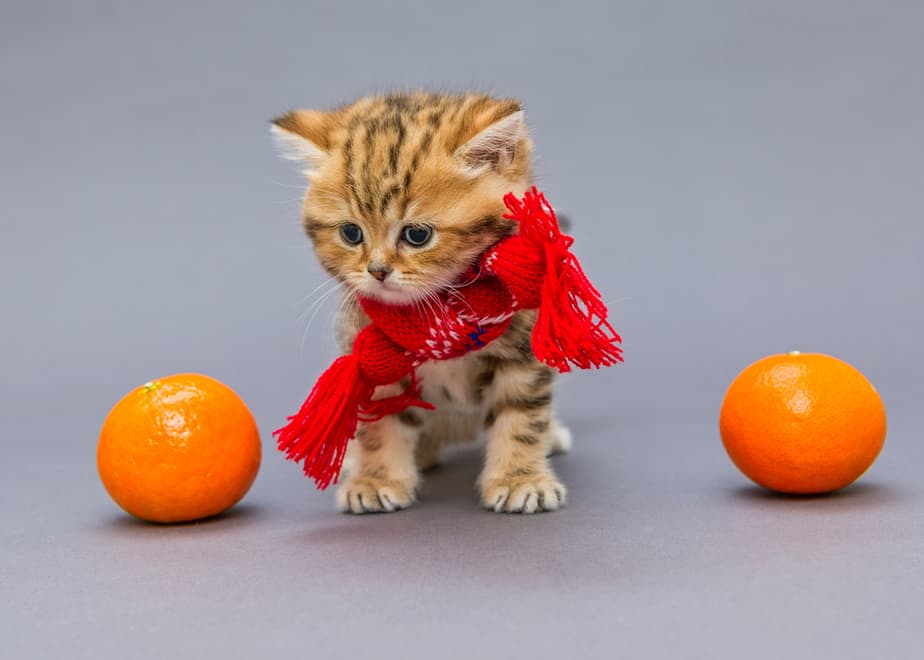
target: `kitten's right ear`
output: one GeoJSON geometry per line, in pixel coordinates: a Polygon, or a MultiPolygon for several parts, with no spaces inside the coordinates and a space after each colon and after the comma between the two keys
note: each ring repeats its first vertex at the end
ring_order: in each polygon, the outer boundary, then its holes
{"type": "Polygon", "coordinates": [[[283,158],[301,163],[305,174],[311,176],[321,165],[329,154],[328,150],[330,146],[328,137],[331,126],[331,119],[328,113],[311,110],[293,110],[273,120],[270,130],[278,149],[283,158]]]}

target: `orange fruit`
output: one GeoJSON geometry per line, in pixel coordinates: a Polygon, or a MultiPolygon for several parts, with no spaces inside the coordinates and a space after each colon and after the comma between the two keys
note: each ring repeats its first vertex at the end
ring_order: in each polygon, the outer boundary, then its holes
{"type": "Polygon", "coordinates": [[[223,383],[200,374],[176,374],[147,383],[129,392],[110,411],[101,429],[97,451],[98,471],[108,494],[128,513],[145,520],[164,523],[190,521],[219,514],[237,503],[247,492],[255,479],[261,460],[261,442],[254,417],[240,397],[223,383]]]}
{"type": "Polygon", "coordinates": [[[734,380],[725,395],[720,414],[720,432],[725,448],[735,465],[754,482],[769,489],[785,493],[810,494],[830,492],[847,486],[865,472],[879,454],[886,436],[886,413],[879,394],[862,373],[845,362],[824,354],[805,354],[794,352],[764,358],[745,368],[734,380]]]}

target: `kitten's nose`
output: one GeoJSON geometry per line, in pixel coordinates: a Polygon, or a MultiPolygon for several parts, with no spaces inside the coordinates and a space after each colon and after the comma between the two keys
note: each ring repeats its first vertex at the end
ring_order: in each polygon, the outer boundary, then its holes
{"type": "Polygon", "coordinates": [[[390,266],[384,265],[375,265],[371,264],[367,267],[367,271],[376,279],[382,283],[393,270],[390,266]]]}

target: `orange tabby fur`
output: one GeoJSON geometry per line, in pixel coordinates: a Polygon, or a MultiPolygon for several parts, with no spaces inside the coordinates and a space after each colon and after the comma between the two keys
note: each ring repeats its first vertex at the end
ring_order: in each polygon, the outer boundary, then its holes
{"type": "MultiPolygon", "coordinates": [[[[505,192],[521,193],[532,184],[530,143],[518,101],[475,94],[453,95],[419,93],[369,97],[331,111],[295,110],[274,121],[274,133],[289,156],[304,163],[310,184],[303,203],[303,224],[322,266],[346,285],[347,304],[339,328],[344,351],[367,320],[352,300],[357,292],[401,304],[425,304],[432,292],[451,286],[484,249],[515,230],[513,223],[503,219],[505,192]],[[433,237],[423,246],[413,246],[400,238],[408,225],[431,228],[433,237]],[[339,233],[346,223],[361,228],[362,242],[352,245],[339,233]]],[[[571,436],[550,416],[554,372],[534,359],[528,338],[535,315],[521,311],[503,338],[461,359],[422,365],[424,396],[439,406],[433,414],[414,411],[361,426],[351,450],[352,468],[337,497],[341,509],[356,513],[397,510],[412,504],[419,485],[419,465],[435,462],[440,447],[450,441],[471,439],[482,426],[487,432],[487,460],[479,484],[483,505],[498,511],[531,512],[558,508],[564,501],[565,489],[555,477],[546,457],[551,449],[567,450],[571,436]]]]}

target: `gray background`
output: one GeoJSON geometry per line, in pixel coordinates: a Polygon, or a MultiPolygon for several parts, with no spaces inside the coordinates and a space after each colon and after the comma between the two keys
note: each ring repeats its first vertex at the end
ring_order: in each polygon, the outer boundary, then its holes
{"type": "Polygon", "coordinates": [[[3,421],[0,637],[4,657],[371,657],[920,658],[924,599],[921,426],[924,136],[924,8],[917,2],[565,2],[250,3],[6,2],[0,8],[0,134],[2,322],[0,412],[3,421]],[[497,516],[477,509],[472,489],[479,457],[470,451],[428,476],[419,507],[397,515],[353,518],[334,513],[332,492],[320,493],[274,449],[270,436],[333,355],[328,304],[306,333],[306,295],[322,279],[297,225],[300,178],[270,148],[266,120],[292,106],[329,106],[372,91],[418,86],[479,89],[523,98],[538,149],[540,184],[576,221],[577,252],[608,300],[625,341],[626,365],[564,379],[559,408],[576,435],[576,450],[554,462],[572,492],[564,512],[534,517],[497,516]],[[124,392],[148,379],[180,371],[203,371],[232,385],[252,407],[265,436],[264,468],[247,499],[228,516],[196,525],[157,527],[135,522],[109,501],[95,474],[95,436],[108,409],[124,392]],[[889,411],[890,434],[881,459],[857,485],[834,497],[802,499],[765,495],[735,471],[721,448],[715,424],[724,389],[739,370],[757,357],[794,348],[832,353],[857,365],[878,387],[889,411]]]}

